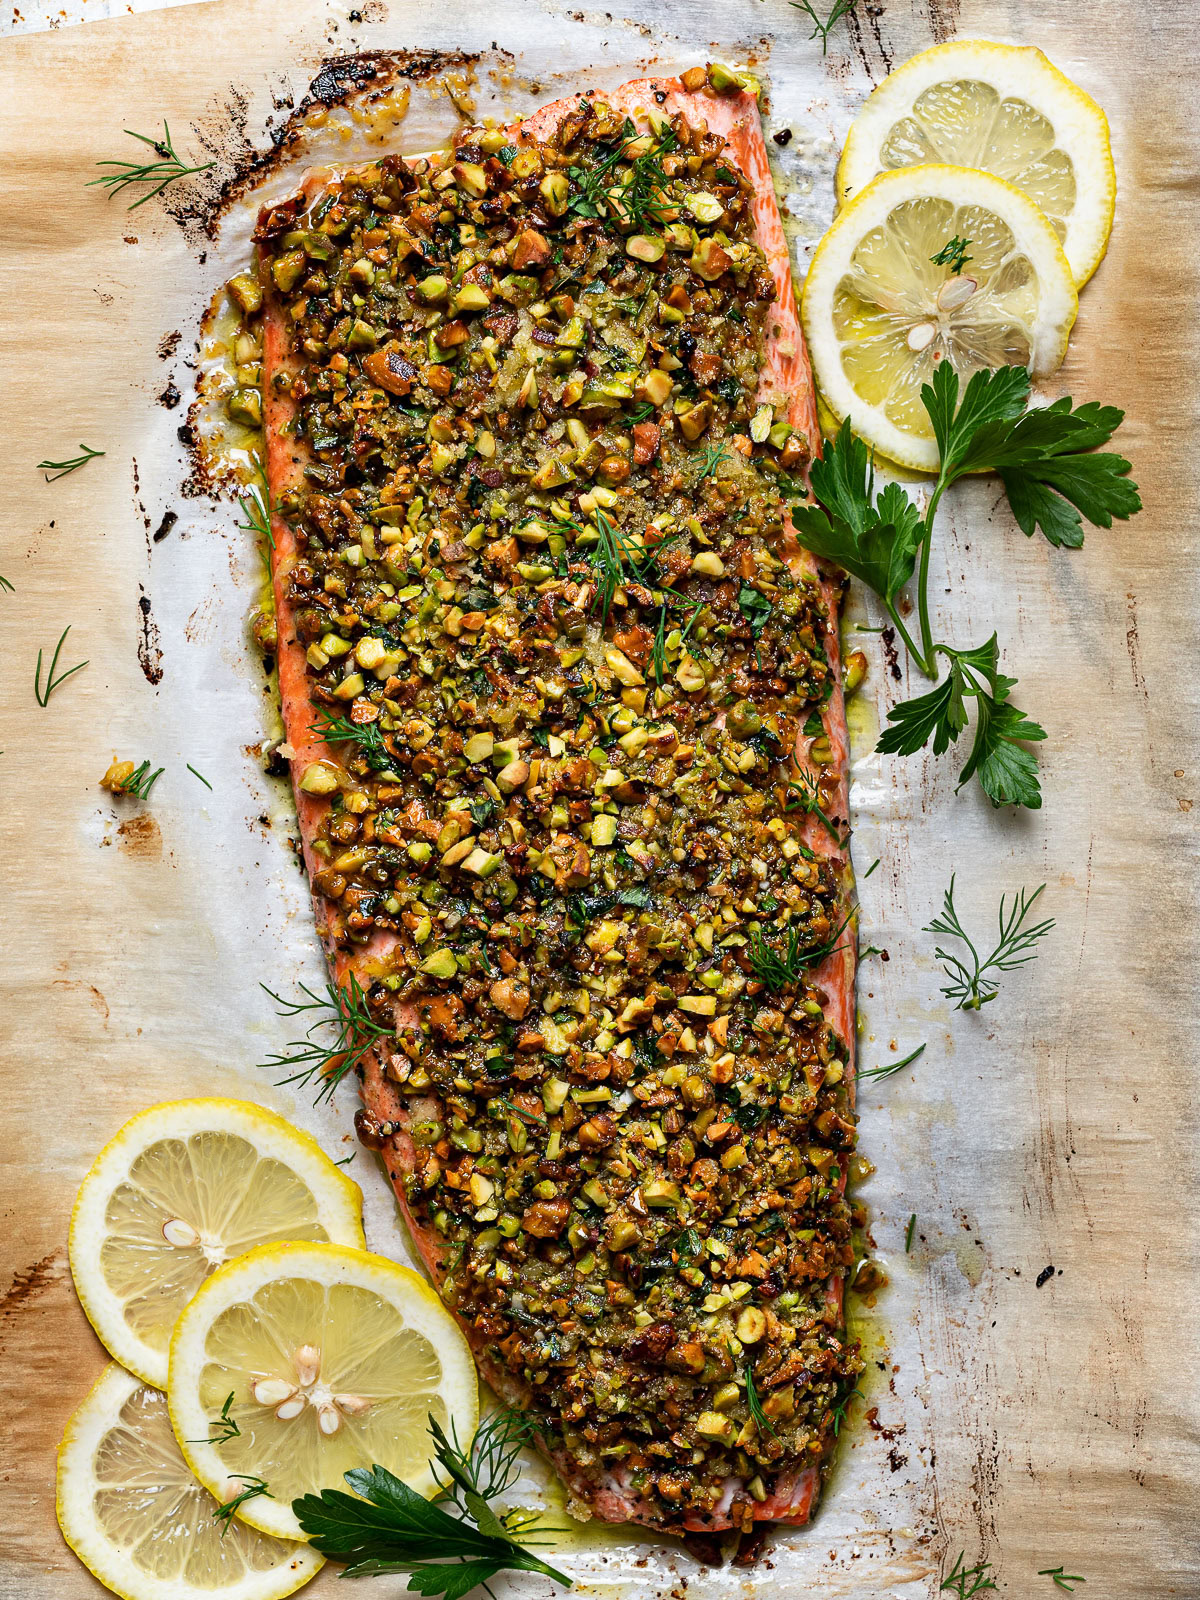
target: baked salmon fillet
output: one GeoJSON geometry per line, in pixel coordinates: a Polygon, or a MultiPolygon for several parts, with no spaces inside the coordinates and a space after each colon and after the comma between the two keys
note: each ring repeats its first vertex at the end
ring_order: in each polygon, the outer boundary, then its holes
{"type": "Polygon", "coordinates": [[[837,637],[841,579],[799,548],[788,512],[818,441],[813,389],[754,95],[714,90],[699,72],[552,104],[513,128],[464,128],[448,153],[309,175],[300,192],[259,217],[265,405],[280,687],[306,865],[334,978],[386,1033],[361,1061],[360,1137],[381,1154],[417,1248],[495,1391],[534,1416],[541,1444],[570,1489],[572,1512],[691,1536],[694,1546],[810,1518],[829,1465],[841,1408],[861,1366],[842,1308],[854,1256],[845,1176],[853,1148],[854,947],[847,848],[847,745],[837,637]]]}

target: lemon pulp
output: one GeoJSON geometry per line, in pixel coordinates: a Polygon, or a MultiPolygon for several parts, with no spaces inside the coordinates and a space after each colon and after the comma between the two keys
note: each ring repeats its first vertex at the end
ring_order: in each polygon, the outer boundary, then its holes
{"type": "Polygon", "coordinates": [[[323,1560],[306,1546],[265,1535],[234,1521],[227,1525],[213,1516],[218,1504],[189,1471],[172,1433],[165,1396],[113,1364],[69,1423],[59,1456],[58,1513],[65,1537],[92,1572],[117,1593],[139,1600],[181,1600],[182,1596],[220,1595],[229,1600],[270,1600],[290,1593],[319,1569],[323,1560]]]}

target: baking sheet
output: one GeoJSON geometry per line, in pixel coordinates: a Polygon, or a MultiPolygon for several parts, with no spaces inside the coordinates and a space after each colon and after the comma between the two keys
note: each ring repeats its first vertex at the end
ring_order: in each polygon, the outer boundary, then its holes
{"type": "MultiPolygon", "coordinates": [[[[0,834],[6,878],[0,1032],[5,1078],[0,1205],[0,1596],[68,1600],[101,1592],[58,1539],[53,1510],[53,1451],[63,1423],[105,1361],[71,1294],[64,1239],[74,1189],[103,1140],[145,1103],[201,1092],[261,1098],[318,1132],[335,1159],[354,1150],[350,1090],[320,1114],[253,1065],[292,1036],[260,988],[323,980],[286,795],[258,758],[276,723],[246,624],[259,564],[230,507],[180,492],[198,316],[239,255],[236,217],[213,239],[152,203],[130,214],[81,184],[137,130],[167,118],[180,148],[230,161],[243,137],[261,149],[328,57],[366,48],[479,51],[449,82],[483,114],[512,115],[568,89],[709,58],[756,62],[770,88],[769,129],[794,129],[778,164],[799,274],[831,211],[833,160],[865,89],[915,50],[956,33],[1036,43],[1103,103],[1112,122],[1121,193],[1110,254],[1086,293],[1059,389],[1127,407],[1120,445],[1133,459],[1146,511],[1072,555],[1023,539],[990,481],[962,486],[943,509],[934,589],[945,637],[970,644],[997,628],[1023,704],[1047,726],[1043,812],[997,815],[972,791],[954,798],[954,762],[871,755],[880,715],[910,688],[891,679],[874,634],[853,637],[872,662],[854,726],[855,857],[862,882],[863,941],[887,949],[861,972],[864,1067],[928,1042],[916,1070],[865,1086],[860,1147],[879,1169],[862,1190],[892,1282],[862,1319],[867,1388],[815,1526],[783,1537],[759,1570],[709,1573],[673,1544],[584,1530],[561,1553],[583,1593],[926,1597],[962,1548],[1015,1596],[1057,1593],[1036,1570],[1063,1562],[1099,1596],[1200,1594],[1197,1524],[1196,1099],[1196,461],[1197,45],[1185,0],[860,3],[861,21],[835,29],[826,60],[786,0],[638,0],[636,20],[518,0],[463,6],[212,1],[10,40],[0,54],[4,493],[0,655],[0,834]],[[1059,923],[1043,954],[979,1017],[950,1013],[925,933],[953,869],[964,916],[986,926],[1002,890],[1046,882],[1045,908],[1059,923]],[[96,783],[114,754],[166,766],[148,806],[112,801],[96,783]],[[63,661],[90,661],[42,710],[32,699],[34,657],[71,623],[63,661]],[[50,486],[32,464],[71,453],[79,439],[107,454],[50,486]]],[[[383,1176],[360,1149],[349,1169],[364,1187],[371,1247],[410,1259],[383,1176]]],[[[401,149],[426,148],[454,124],[454,104],[435,75],[391,136],[401,149]]],[[[308,1592],[332,1594],[334,1569],[308,1592]]],[[[859,597],[850,617],[877,621],[859,597]]]]}

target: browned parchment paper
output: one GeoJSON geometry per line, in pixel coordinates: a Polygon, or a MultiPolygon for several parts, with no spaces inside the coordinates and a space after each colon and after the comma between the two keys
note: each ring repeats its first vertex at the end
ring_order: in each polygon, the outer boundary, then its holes
{"type": "MultiPolygon", "coordinates": [[[[855,854],[863,884],[864,941],[887,949],[863,967],[863,1065],[928,1041],[918,1069],[863,1093],[862,1148],[880,1169],[863,1190],[892,1283],[862,1315],[869,1423],[858,1409],[817,1524],[787,1537],[756,1572],[708,1574],[676,1547],[583,1531],[562,1554],[584,1593],[927,1597],[959,1551],[992,1562],[1000,1592],[1022,1599],[1057,1593],[1039,1567],[1085,1574],[1085,1600],[1198,1595],[1196,868],[1197,696],[1197,44],[1188,0],[886,0],[834,31],[827,61],[787,0],[636,0],[636,20],[534,0],[337,6],[312,0],[217,1],[9,40],[0,55],[3,504],[0,611],[0,840],[5,864],[0,1022],[5,1090],[0,1135],[0,1596],[68,1600],[100,1593],[59,1540],[53,1509],[54,1448],[64,1421],[104,1363],[70,1288],[64,1240],[74,1190],[96,1150],[130,1113],[151,1101],[201,1092],[259,1097],[314,1127],[335,1157],[352,1151],[350,1094],[321,1117],[253,1064],[291,1036],[261,991],[320,973],[284,795],[256,760],[273,715],[245,629],[258,563],[229,509],[179,493],[198,314],[238,256],[235,217],[216,241],[177,225],[157,202],[130,213],[83,185],[100,160],[167,117],[181,149],[229,154],[239,127],[260,146],[327,57],[365,46],[481,51],[472,93],[482,111],[515,112],[577,84],[614,82],[651,64],[755,57],[770,86],[769,127],[795,130],[779,164],[799,273],[832,208],[831,167],[861,94],[896,61],[954,33],[1036,43],[1103,102],[1112,122],[1121,193],[1110,253],[1087,292],[1058,390],[1122,405],[1145,513],[1069,555],[1021,537],[991,482],[968,485],[944,509],[936,592],[947,637],[968,644],[997,629],[1026,707],[1048,726],[1043,812],[997,816],[974,793],[953,796],[954,762],[882,760],[871,753],[880,715],[904,693],[865,634],[873,669],[856,717],[855,854]],[[949,1012],[926,924],[953,869],[972,925],[990,924],[1001,889],[1046,882],[1045,910],[1059,922],[1041,957],[978,1018],[949,1012]],[[96,785],[114,753],[167,767],[149,805],[115,804],[96,785]],[[71,623],[63,661],[90,661],[42,710],[33,702],[34,659],[71,623]],[[108,454],[50,486],[33,463],[71,453],[80,439],[108,454]]],[[[361,1151],[349,1170],[364,1184],[371,1245],[406,1255],[383,1179],[361,1151]]],[[[415,88],[400,148],[444,133],[452,102],[415,88]]]]}

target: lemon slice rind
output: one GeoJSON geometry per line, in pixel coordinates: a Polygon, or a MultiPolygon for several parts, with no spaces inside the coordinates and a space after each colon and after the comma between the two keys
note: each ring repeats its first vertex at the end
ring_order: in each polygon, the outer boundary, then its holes
{"type": "Polygon", "coordinates": [[[304,1538],[290,1502],[300,1494],[342,1487],[346,1469],[380,1463],[424,1495],[436,1493],[428,1428],[430,1412],[467,1447],[478,1421],[478,1383],[468,1342],[436,1293],[417,1273],[389,1259],[333,1244],[265,1245],[224,1266],[208,1279],[181,1315],[171,1341],[168,1392],[171,1421],[184,1458],[199,1481],[220,1499],[233,1498],[248,1477],[262,1478],[274,1495],[247,1499],[236,1514],[254,1528],[284,1538],[304,1538]],[[308,1401],[297,1415],[279,1419],[275,1393],[259,1401],[254,1390],[261,1379],[285,1384],[290,1377],[308,1401]],[[227,1388],[234,1393],[230,1413],[242,1423],[238,1439],[213,1443],[210,1427],[227,1388]],[[339,1330],[330,1328],[336,1296],[340,1296],[340,1372],[352,1366],[355,1395],[338,1394],[338,1371],[327,1373],[323,1364],[339,1343],[339,1330]],[[349,1401],[366,1401],[363,1415],[343,1408],[336,1425],[337,1450],[322,1434],[320,1414],[349,1401]],[[296,1306],[318,1304],[323,1296],[327,1321],[289,1320],[296,1306]],[[419,1353],[424,1370],[409,1369],[394,1354],[397,1338],[419,1353]],[[312,1353],[317,1376],[299,1381],[297,1357],[303,1349],[312,1353]],[[347,1291],[355,1296],[347,1355],[347,1291]],[[231,1354],[244,1329],[246,1343],[231,1354]]]}
{"type": "MultiPolygon", "coordinates": [[[[312,1198],[315,1224],[334,1242],[363,1247],[361,1189],[327,1157],[313,1138],[267,1109],[247,1102],[214,1098],[169,1102],[147,1108],[128,1121],[100,1152],[80,1187],[70,1223],[69,1256],[76,1290],[86,1315],[110,1355],[148,1384],[165,1390],[167,1377],[167,1342],[174,1320],[210,1265],[192,1263],[189,1277],[175,1277],[176,1293],[161,1289],[162,1307],[153,1313],[154,1339],[137,1330],[128,1319],[129,1296],[119,1294],[106,1275],[103,1252],[114,1240],[108,1209],[129,1186],[129,1172],[147,1150],[209,1134],[226,1135],[251,1149],[261,1161],[286,1168],[291,1180],[276,1174],[275,1191],[282,1182],[300,1198],[299,1183],[312,1198]]],[[[143,1256],[150,1279],[160,1283],[170,1271],[170,1244],[162,1238],[162,1259],[155,1256],[155,1240],[138,1238],[129,1243],[130,1260],[143,1256]]],[[[218,1191],[199,1203],[236,1209],[236,1215],[256,1227],[254,1193],[225,1195],[218,1191]]],[[[161,1209],[161,1195],[138,1195],[142,1223],[161,1209]]],[[[290,1238],[293,1233],[285,1215],[277,1220],[290,1238]]],[[[293,1234],[303,1238],[306,1232],[297,1222],[293,1234]]],[[[273,1232],[264,1226],[255,1244],[273,1232]]]]}
{"type": "MultiPolygon", "coordinates": [[[[1061,220],[1066,230],[1062,242],[1078,289],[1093,275],[1106,251],[1115,209],[1116,181],[1108,123],[1102,108],[1038,49],[979,40],[956,40],[928,48],[891,73],[867,98],[848,134],[836,175],[838,204],[843,204],[861,192],[886,166],[881,151],[894,128],[910,115],[915,102],[935,86],[965,81],[987,83],[1003,101],[1021,101],[1053,126],[1056,149],[1068,156],[1075,174],[1075,206],[1061,220]]],[[[993,171],[990,154],[978,141],[970,161],[951,147],[934,152],[945,162],[957,161],[993,171]]],[[[996,174],[1020,187],[1011,171],[996,174]]]]}
{"type": "MultiPolygon", "coordinates": [[[[1009,229],[1021,256],[1029,262],[1037,278],[1037,307],[1026,330],[1029,366],[1035,378],[1051,375],[1061,363],[1079,304],[1070,268],[1054,230],[1036,205],[1012,185],[981,170],[932,164],[895,169],[879,175],[839,213],[814,252],[801,293],[801,318],[814,376],[824,402],[839,422],[849,416],[853,431],[892,461],[924,472],[937,471],[938,457],[935,440],[899,426],[884,413],[882,404],[869,402],[853,385],[843,365],[843,350],[853,346],[839,339],[834,320],[834,298],[853,264],[856,249],[870,235],[874,235],[908,202],[935,199],[955,207],[990,212],[1009,229]]],[[[925,258],[913,258],[913,270],[929,275],[925,258]]],[[[919,319],[907,313],[894,326],[919,319]]],[[[917,370],[917,356],[909,364],[917,370]]]]}
{"type": "Polygon", "coordinates": [[[323,1566],[323,1558],[305,1543],[273,1541],[247,1529],[230,1529],[225,1539],[208,1509],[216,1504],[196,1485],[179,1455],[166,1418],[155,1419],[140,1442],[123,1416],[126,1406],[149,1387],[115,1363],[109,1366],[68,1422],[58,1451],[56,1516],[68,1545],[101,1583],[126,1600],[281,1600],[304,1584],[323,1566]],[[124,1435],[126,1453],[132,1448],[139,1456],[136,1481],[130,1485],[137,1505],[132,1524],[125,1506],[121,1539],[105,1526],[100,1506],[106,1495],[119,1495],[121,1484],[114,1476],[114,1435],[124,1435]],[[178,1567],[168,1575],[154,1572],[136,1557],[139,1542],[150,1540],[152,1558],[164,1564],[163,1538],[182,1540],[178,1567]],[[157,1474],[171,1501],[169,1512],[155,1519],[156,1493],[146,1474],[157,1474]],[[195,1572],[209,1561],[220,1579],[208,1586],[194,1582],[195,1572]],[[109,1471],[103,1477],[98,1464],[103,1454],[109,1471]],[[146,1525],[132,1534],[140,1517],[146,1525]]]}

